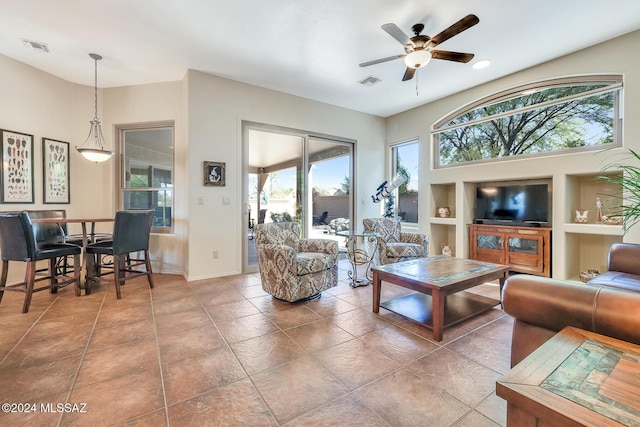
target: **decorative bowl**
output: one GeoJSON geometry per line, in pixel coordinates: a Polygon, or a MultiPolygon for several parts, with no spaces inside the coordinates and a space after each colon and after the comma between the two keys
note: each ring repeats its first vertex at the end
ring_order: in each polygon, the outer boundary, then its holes
{"type": "Polygon", "coordinates": [[[580,277],[581,281],[585,283],[594,278],[600,274],[598,270],[590,269],[580,272],[580,277]]]}
{"type": "Polygon", "coordinates": [[[451,211],[449,207],[437,207],[436,212],[436,216],[442,218],[449,218],[451,215],[451,211]]]}
{"type": "Polygon", "coordinates": [[[623,218],[620,216],[603,216],[603,223],[609,225],[621,225],[623,222],[623,218]]]}

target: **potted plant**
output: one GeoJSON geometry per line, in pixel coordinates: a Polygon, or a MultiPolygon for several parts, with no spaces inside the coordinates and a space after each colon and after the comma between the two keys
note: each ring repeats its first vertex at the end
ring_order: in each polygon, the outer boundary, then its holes
{"type": "Polygon", "coordinates": [[[616,201],[612,211],[609,216],[618,216],[622,218],[623,229],[625,233],[634,225],[640,221],[640,154],[633,150],[629,149],[630,156],[625,157],[626,162],[615,162],[606,166],[603,170],[618,170],[622,172],[621,174],[600,176],[599,179],[621,187],[620,192],[616,194],[608,194],[607,196],[616,201]]]}

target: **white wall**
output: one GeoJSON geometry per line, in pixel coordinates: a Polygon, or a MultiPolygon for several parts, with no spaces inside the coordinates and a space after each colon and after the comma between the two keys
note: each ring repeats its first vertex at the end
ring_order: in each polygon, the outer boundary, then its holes
{"type": "MultiPolygon", "coordinates": [[[[185,207],[187,183],[185,169],[186,147],[186,127],[183,112],[184,108],[182,91],[183,87],[182,81],[113,88],[104,90],[104,115],[105,128],[108,128],[109,136],[105,130],[105,138],[115,144],[116,138],[113,134],[116,126],[120,125],[166,121],[174,121],[174,205],[174,229],[172,234],[152,234],[150,240],[150,255],[152,259],[152,267],[155,272],[184,274],[186,260],[185,251],[187,236],[187,217],[185,207]]],[[[115,158],[109,164],[110,175],[108,181],[111,185],[112,212],[118,205],[113,187],[116,181],[115,176],[119,159],[115,158]]]]}
{"type": "Polygon", "coordinates": [[[243,121],[262,123],[347,138],[356,140],[356,176],[367,176],[359,180],[355,190],[356,204],[356,222],[360,223],[362,218],[369,215],[378,215],[378,206],[371,203],[369,195],[384,175],[383,165],[384,153],[384,119],[294,96],[221,78],[195,71],[188,71],[188,130],[189,140],[188,165],[189,183],[189,227],[187,274],[189,280],[240,273],[242,268],[242,237],[245,232],[245,223],[243,219],[242,180],[242,139],[241,130],[243,121]],[[217,161],[226,163],[226,187],[203,187],[202,182],[202,161],[217,161]],[[218,252],[220,258],[212,259],[213,250],[218,252]],[[230,205],[223,205],[223,198],[229,198],[230,205]],[[203,198],[204,205],[197,204],[199,196],[203,198]]]}
{"type": "MultiPolygon", "coordinates": [[[[553,211],[554,233],[567,216],[565,186],[561,184],[567,174],[580,174],[597,173],[611,161],[612,152],[589,152],[504,161],[434,170],[433,165],[430,129],[432,124],[457,108],[496,92],[530,82],[575,74],[620,73],[624,74],[624,146],[640,150],[640,121],[636,119],[640,113],[640,58],[634,54],[640,41],[640,30],[632,33],[523,71],[396,115],[387,119],[386,136],[387,144],[405,140],[418,135],[421,142],[420,163],[420,229],[426,232],[430,231],[429,217],[433,217],[436,206],[432,206],[428,190],[430,184],[445,183],[455,183],[458,195],[457,207],[460,212],[457,219],[456,247],[467,249],[468,233],[459,231],[470,221],[472,208],[460,193],[467,183],[484,181],[547,177],[554,177],[553,211]]],[[[564,239],[554,237],[553,254],[554,265],[562,266],[566,252],[564,239]]],[[[625,241],[640,242],[640,227],[636,227],[624,237],[625,241]]],[[[456,255],[461,256],[467,252],[459,251],[456,255]]]]}
{"type": "Polygon", "coordinates": [[[75,151],[74,147],[83,143],[89,131],[89,122],[94,116],[93,88],[73,84],[4,56],[0,56],[0,68],[2,72],[0,80],[0,128],[34,135],[34,172],[35,204],[8,204],[0,205],[0,210],[5,211],[28,209],[66,209],[69,216],[100,216],[112,209],[111,198],[112,192],[110,188],[103,190],[108,174],[108,166],[90,163],[75,151]],[[52,138],[70,143],[70,182],[71,205],[43,205],[42,163],[42,137],[52,138]],[[84,203],[90,194],[93,202],[84,203]]]}

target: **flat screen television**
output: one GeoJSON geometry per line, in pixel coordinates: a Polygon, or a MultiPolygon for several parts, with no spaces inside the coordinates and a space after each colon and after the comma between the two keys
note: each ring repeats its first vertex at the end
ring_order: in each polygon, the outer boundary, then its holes
{"type": "Polygon", "coordinates": [[[497,224],[511,223],[515,225],[538,226],[550,226],[550,195],[548,183],[517,184],[500,184],[490,185],[484,184],[477,187],[476,195],[475,218],[475,223],[497,224]]]}

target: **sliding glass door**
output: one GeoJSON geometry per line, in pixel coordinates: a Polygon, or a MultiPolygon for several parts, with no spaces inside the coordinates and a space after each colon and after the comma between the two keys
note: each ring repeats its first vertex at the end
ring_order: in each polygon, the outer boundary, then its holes
{"type": "MultiPolygon", "coordinates": [[[[352,156],[353,144],[345,143],[317,137],[309,137],[308,144],[308,170],[307,179],[311,193],[308,199],[309,207],[308,211],[312,213],[310,227],[310,237],[325,237],[330,236],[334,238],[337,231],[349,229],[352,216],[352,156]]],[[[341,238],[337,240],[342,244],[344,239],[341,238]]]]}
{"type": "Polygon", "coordinates": [[[315,136],[305,132],[258,124],[244,123],[243,128],[245,173],[244,216],[247,230],[242,233],[244,253],[243,271],[248,272],[257,271],[257,256],[255,248],[254,229],[256,224],[267,222],[292,221],[299,223],[303,237],[333,237],[341,243],[343,239],[335,235],[336,231],[348,227],[353,214],[352,190],[353,160],[353,142],[321,136],[315,136]]]}

